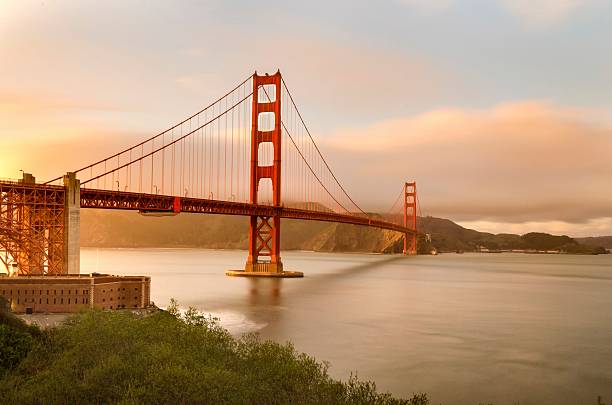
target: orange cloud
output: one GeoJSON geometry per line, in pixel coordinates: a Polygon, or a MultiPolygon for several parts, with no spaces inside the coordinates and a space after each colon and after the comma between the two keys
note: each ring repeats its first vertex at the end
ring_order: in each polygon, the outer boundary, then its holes
{"type": "Polygon", "coordinates": [[[2,158],[0,162],[0,178],[15,178],[20,176],[19,170],[33,173],[40,180],[45,180],[51,177],[55,177],[84,164],[116,151],[125,146],[133,143],[145,135],[117,130],[108,125],[98,123],[87,114],[112,111],[116,110],[94,103],[57,97],[47,97],[15,92],[1,92],[0,97],[0,151],[2,158]]]}
{"type": "Polygon", "coordinates": [[[414,179],[418,181],[426,213],[459,219],[515,222],[559,220],[569,222],[583,222],[593,218],[612,217],[612,127],[602,121],[600,112],[560,107],[548,103],[531,101],[501,105],[487,110],[446,109],[433,111],[414,117],[385,121],[369,127],[339,131],[326,138],[325,147],[332,152],[335,164],[347,179],[360,178],[354,191],[361,201],[370,199],[370,204],[377,204],[394,184],[397,188],[405,180],[414,179]]]}

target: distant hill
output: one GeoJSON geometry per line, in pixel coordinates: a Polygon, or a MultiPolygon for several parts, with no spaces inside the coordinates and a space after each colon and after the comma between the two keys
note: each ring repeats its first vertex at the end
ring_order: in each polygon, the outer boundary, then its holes
{"type": "MultiPolygon", "coordinates": [[[[81,210],[81,245],[88,247],[198,247],[218,249],[248,249],[248,218],[239,216],[183,214],[167,217],[145,217],[135,212],[103,210],[81,210]]],[[[337,251],[356,252],[389,252],[401,237],[395,232],[360,226],[345,224],[284,219],[282,223],[281,248],[287,250],[307,250],[331,252],[337,251]]]]}
{"type": "Polygon", "coordinates": [[[612,236],[602,236],[598,237],[591,237],[573,238],[577,241],[582,244],[590,246],[602,246],[608,249],[612,249],[612,236]]]}
{"type": "Polygon", "coordinates": [[[447,219],[431,217],[419,218],[418,227],[431,236],[431,245],[441,251],[474,251],[482,247],[492,251],[507,250],[563,251],[570,253],[582,253],[586,254],[599,253],[605,253],[605,249],[598,242],[590,245],[584,244],[568,236],[559,236],[535,232],[522,235],[508,234],[495,234],[477,231],[465,228],[447,219]]]}
{"type": "MultiPolygon", "coordinates": [[[[246,249],[248,241],[248,218],[237,216],[182,214],[169,217],[145,217],[135,212],[103,210],[81,210],[81,245],[88,247],[194,247],[221,249],[246,249]]],[[[424,253],[435,247],[440,251],[474,251],[482,247],[492,250],[524,249],[541,250],[561,250],[574,253],[593,253],[597,251],[596,246],[584,245],[569,237],[535,233],[521,235],[484,233],[465,228],[447,219],[426,217],[418,219],[419,231],[431,235],[431,242],[426,242],[424,237],[420,237],[420,250],[424,253]]],[[[281,248],[285,250],[307,250],[329,252],[401,252],[403,244],[401,235],[395,232],[354,225],[322,222],[283,219],[281,248]]]]}

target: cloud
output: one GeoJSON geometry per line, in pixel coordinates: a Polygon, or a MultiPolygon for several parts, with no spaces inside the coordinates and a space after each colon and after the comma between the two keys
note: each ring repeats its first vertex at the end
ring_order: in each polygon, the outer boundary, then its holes
{"type": "Polygon", "coordinates": [[[0,149],[2,153],[0,161],[0,177],[18,178],[20,169],[33,173],[39,180],[46,180],[115,152],[146,137],[144,133],[122,129],[122,125],[116,127],[111,124],[112,118],[120,115],[124,111],[87,99],[71,99],[67,97],[48,95],[37,95],[26,92],[0,91],[0,149]]]}
{"type": "Polygon", "coordinates": [[[60,111],[79,110],[88,110],[117,111],[117,109],[103,104],[91,102],[87,102],[83,100],[73,100],[65,97],[36,95],[15,91],[0,91],[0,114],[9,115],[13,115],[22,113],[28,115],[35,114],[48,113],[60,111]]]}
{"type": "Polygon", "coordinates": [[[395,0],[399,3],[406,6],[417,10],[423,12],[428,13],[439,12],[444,11],[450,8],[453,4],[455,0],[395,0]]]}
{"type": "Polygon", "coordinates": [[[526,21],[528,24],[536,26],[547,26],[556,24],[565,21],[571,16],[597,2],[597,0],[499,0],[502,6],[516,16],[526,21]]]}
{"type": "MultiPolygon", "coordinates": [[[[502,8],[529,25],[535,27],[548,27],[565,21],[574,15],[583,10],[596,3],[601,2],[600,0],[497,0],[497,2],[502,8]]],[[[430,13],[445,12],[457,4],[458,0],[396,0],[398,3],[415,10],[426,13],[430,13]]]]}
{"type": "MultiPolygon", "coordinates": [[[[251,61],[255,71],[273,73],[280,69],[292,92],[300,97],[301,107],[326,112],[333,108],[336,115],[341,111],[349,111],[354,116],[365,112],[386,111],[394,106],[433,100],[445,91],[452,75],[435,66],[422,56],[403,51],[370,46],[366,44],[345,43],[321,38],[292,37],[288,35],[281,38],[267,37],[263,40],[254,39],[254,43],[245,44],[236,38],[236,51],[228,55],[224,62],[227,66],[224,72],[227,77],[242,78],[253,72],[244,72],[245,60],[251,61]],[[271,49],[275,54],[274,58],[269,57],[271,49]]],[[[215,85],[216,77],[199,72],[191,74],[185,74],[175,78],[175,85],[192,90],[209,88],[215,85]]],[[[190,61],[197,66],[200,59],[196,56],[190,61]]],[[[222,94],[227,88],[215,88],[217,94],[222,94]]],[[[197,49],[189,49],[189,54],[198,55],[197,49]]],[[[216,53],[213,49],[201,53],[216,53]]]]}
{"type": "Polygon", "coordinates": [[[601,121],[601,112],[561,107],[540,100],[499,105],[486,110],[442,109],[411,117],[386,121],[364,128],[352,128],[334,132],[325,138],[324,149],[330,151],[334,165],[345,179],[360,179],[348,188],[354,192],[356,199],[380,208],[380,200],[394,200],[389,190],[399,189],[403,181],[414,179],[418,182],[424,213],[466,221],[481,221],[522,223],[528,221],[562,221],[570,223],[584,223],[595,218],[612,217],[612,127],[601,121]]]}
{"type": "Polygon", "coordinates": [[[99,159],[110,155],[145,138],[148,134],[137,132],[123,132],[109,128],[77,127],[58,127],[50,129],[41,128],[25,132],[23,136],[0,136],[0,149],[3,153],[0,162],[0,178],[19,178],[21,170],[34,174],[39,181],[45,181],[63,174],[68,171],[75,170],[99,159]]]}
{"type": "Polygon", "coordinates": [[[291,55],[284,61],[292,75],[300,79],[301,84],[290,83],[294,86],[302,86],[298,93],[308,99],[312,99],[332,105],[339,103],[361,109],[366,108],[370,110],[388,107],[391,101],[401,102],[409,93],[411,97],[422,97],[430,99],[439,94],[446,81],[439,69],[428,63],[426,59],[388,50],[318,41],[300,41],[291,55]]]}

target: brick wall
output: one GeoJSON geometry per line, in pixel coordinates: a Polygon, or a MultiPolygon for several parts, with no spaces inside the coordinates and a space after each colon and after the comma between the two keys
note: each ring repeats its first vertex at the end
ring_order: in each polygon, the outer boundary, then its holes
{"type": "Polygon", "coordinates": [[[30,309],[35,313],[57,313],[76,312],[82,308],[117,309],[147,308],[150,304],[150,277],[133,276],[81,275],[79,276],[34,276],[0,277],[0,294],[8,301],[12,312],[23,313],[30,309]]]}

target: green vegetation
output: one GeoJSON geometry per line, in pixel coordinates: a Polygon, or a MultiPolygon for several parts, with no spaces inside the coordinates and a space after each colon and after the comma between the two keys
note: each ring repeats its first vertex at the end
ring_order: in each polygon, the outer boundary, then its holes
{"type": "Polygon", "coordinates": [[[10,313],[7,301],[0,295],[0,377],[17,366],[26,356],[33,346],[35,339],[40,337],[41,334],[38,328],[26,325],[22,320],[10,313]]]}
{"type": "Polygon", "coordinates": [[[424,250],[434,247],[443,252],[456,251],[475,251],[481,246],[492,251],[505,250],[557,251],[576,254],[603,254],[607,253],[606,249],[595,244],[589,245],[580,243],[576,240],[567,236],[559,236],[535,232],[522,235],[508,234],[493,234],[464,228],[450,220],[432,217],[419,218],[418,228],[424,233],[431,234],[431,243],[425,245],[424,250]]]}
{"type": "MultiPolygon", "coordinates": [[[[254,334],[235,339],[212,319],[191,309],[181,316],[174,303],[168,310],[141,315],[125,311],[108,312],[88,311],[74,316],[64,325],[38,334],[7,323],[0,324],[0,344],[15,348],[0,380],[0,397],[6,403],[48,404],[61,403],[136,403],[293,404],[397,404],[426,405],[429,401],[424,393],[407,400],[397,399],[386,393],[377,393],[375,383],[359,381],[355,376],[343,383],[328,376],[327,365],[305,354],[297,353],[292,345],[259,340],[254,334]]],[[[3,347],[3,358],[8,349],[3,347]]]]}

